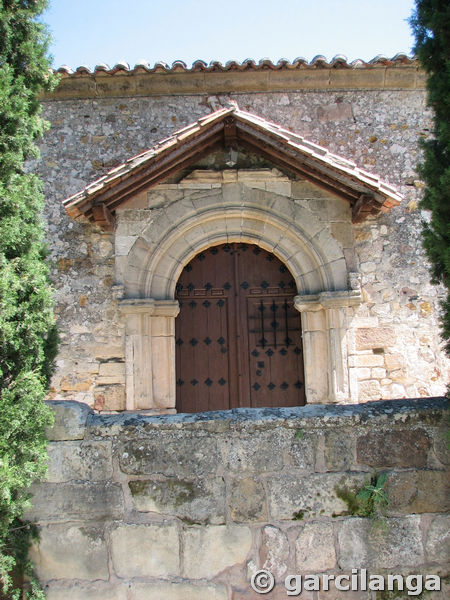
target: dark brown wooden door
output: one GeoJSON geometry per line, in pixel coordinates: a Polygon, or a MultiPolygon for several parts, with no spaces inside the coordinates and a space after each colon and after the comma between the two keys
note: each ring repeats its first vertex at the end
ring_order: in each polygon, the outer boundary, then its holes
{"type": "Polygon", "coordinates": [[[272,254],[252,245],[234,243],[211,247],[198,255],[184,268],[177,285],[177,298],[180,303],[180,313],[176,320],[176,357],[177,411],[182,412],[197,412],[243,407],[271,407],[304,405],[305,401],[300,315],[294,307],[295,283],[288,269],[272,254]]]}

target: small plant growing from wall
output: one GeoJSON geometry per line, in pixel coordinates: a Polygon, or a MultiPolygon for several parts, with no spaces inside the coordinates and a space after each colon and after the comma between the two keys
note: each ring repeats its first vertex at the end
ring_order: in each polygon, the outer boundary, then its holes
{"type": "Polygon", "coordinates": [[[336,495],[347,504],[350,515],[371,518],[374,525],[385,526],[385,513],[389,503],[388,493],[386,489],[387,477],[386,472],[375,473],[364,483],[362,487],[356,490],[351,490],[345,487],[336,488],[336,495]]]}

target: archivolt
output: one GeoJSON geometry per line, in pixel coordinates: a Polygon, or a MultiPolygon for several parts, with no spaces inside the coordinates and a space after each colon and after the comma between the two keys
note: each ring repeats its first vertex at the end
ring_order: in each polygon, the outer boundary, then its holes
{"type": "Polygon", "coordinates": [[[284,262],[294,276],[299,294],[314,294],[324,291],[347,290],[348,276],[343,250],[326,228],[306,209],[296,205],[294,210],[292,199],[276,196],[276,203],[269,199],[275,195],[265,191],[265,202],[231,205],[225,205],[221,194],[212,195],[209,202],[204,203],[202,209],[171,211],[174,215],[171,220],[169,211],[161,211],[135,243],[129,254],[129,268],[125,274],[125,295],[129,297],[153,298],[158,300],[174,298],[176,284],[183,267],[197,254],[208,247],[227,242],[243,242],[255,244],[271,252],[284,262]]]}

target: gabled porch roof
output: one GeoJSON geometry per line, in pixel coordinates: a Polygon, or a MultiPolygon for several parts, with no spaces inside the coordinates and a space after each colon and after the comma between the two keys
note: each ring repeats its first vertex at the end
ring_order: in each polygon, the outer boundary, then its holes
{"type": "Polygon", "coordinates": [[[152,148],[126,161],[63,202],[66,211],[72,218],[85,217],[105,227],[111,224],[114,211],[125,202],[140,192],[162,182],[172,175],[193,164],[204,156],[221,148],[227,149],[241,147],[268,160],[276,166],[302,179],[306,179],[332,193],[348,200],[352,208],[353,222],[361,222],[370,214],[389,211],[392,207],[399,204],[402,198],[395,188],[380,180],[378,176],[357,167],[355,163],[336,155],[296,134],[251,113],[241,110],[236,106],[224,108],[202,118],[161,141],[152,148]]]}

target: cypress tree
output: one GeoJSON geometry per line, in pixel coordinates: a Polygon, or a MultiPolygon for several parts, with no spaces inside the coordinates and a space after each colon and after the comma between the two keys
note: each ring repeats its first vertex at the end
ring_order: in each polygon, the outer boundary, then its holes
{"type": "MultiPolygon", "coordinates": [[[[43,206],[42,185],[35,175],[26,171],[25,160],[39,156],[34,142],[45,131],[46,125],[40,115],[39,92],[44,89],[51,89],[55,82],[49,71],[50,63],[47,54],[49,40],[45,27],[36,20],[46,7],[46,0],[0,0],[0,596],[10,600],[20,598],[21,592],[15,584],[18,575],[28,572],[30,568],[26,558],[32,527],[20,520],[29,500],[28,486],[45,472],[46,452],[45,427],[51,424],[51,413],[43,402],[55,352],[55,334],[51,292],[45,260],[41,214],[43,206]]],[[[24,597],[31,598],[44,598],[34,581],[24,597]]]]}
{"type": "Polygon", "coordinates": [[[442,304],[443,311],[442,320],[442,330],[446,351],[450,355],[450,4],[449,0],[416,0],[416,8],[410,20],[416,41],[414,50],[422,67],[427,74],[428,105],[434,110],[434,125],[432,138],[422,142],[425,157],[419,168],[419,173],[426,185],[423,198],[420,207],[430,211],[430,221],[423,225],[423,244],[431,264],[432,282],[444,284],[446,291],[446,297],[442,304]]]}

